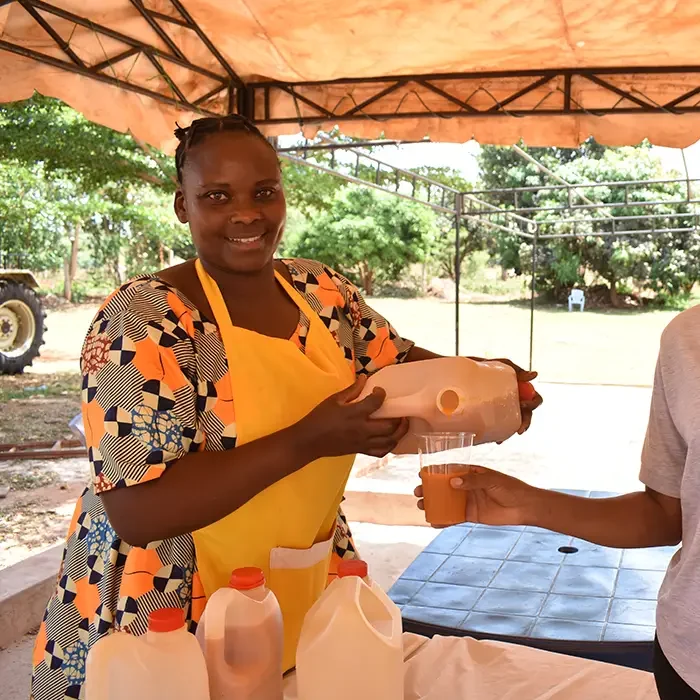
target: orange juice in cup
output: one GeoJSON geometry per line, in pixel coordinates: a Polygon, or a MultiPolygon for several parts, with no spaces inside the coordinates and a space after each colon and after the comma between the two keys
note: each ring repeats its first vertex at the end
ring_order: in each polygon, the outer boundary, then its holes
{"type": "Polygon", "coordinates": [[[467,492],[450,486],[451,480],[466,473],[469,468],[474,435],[470,433],[430,433],[422,435],[420,457],[421,468],[420,473],[423,486],[424,507],[427,522],[434,526],[447,526],[464,522],[466,517],[467,492]]]}

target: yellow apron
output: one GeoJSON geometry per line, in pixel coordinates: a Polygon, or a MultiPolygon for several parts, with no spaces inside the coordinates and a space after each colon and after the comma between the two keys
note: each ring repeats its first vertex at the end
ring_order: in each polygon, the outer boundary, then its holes
{"type": "MultiPolygon", "coordinates": [[[[246,566],[256,566],[264,571],[270,588],[277,596],[283,613],[285,637],[284,671],[294,667],[296,648],[304,616],[326,587],[337,514],[353,461],[353,455],[317,460],[269,487],[234,512],[213,524],[193,533],[199,571],[206,596],[227,585],[232,570],[246,566]]],[[[275,271],[277,281],[310,321],[304,355],[292,341],[262,335],[233,325],[219,288],[197,259],[196,270],[220,331],[228,361],[236,423],[237,447],[290,426],[306,415],[323,400],[349,386],[354,380],[354,372],[330,332],[302,296],[275,271]]]]}

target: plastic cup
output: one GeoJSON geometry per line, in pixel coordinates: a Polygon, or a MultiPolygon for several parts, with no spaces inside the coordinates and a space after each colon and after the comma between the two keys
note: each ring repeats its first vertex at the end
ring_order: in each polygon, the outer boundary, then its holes
{"type": "Polygon", "coordinates": [[[420,473],[423,486],[424,505],[426,521],[434,526],[448,526],[464,522],[466,517],[467,492],[459,489],[454,489],[450,484],[451,480],[466,473],[471,463],[471,452],[475,434],[462,432],[453,433],[430,433],[420,436],[420,473]]]}

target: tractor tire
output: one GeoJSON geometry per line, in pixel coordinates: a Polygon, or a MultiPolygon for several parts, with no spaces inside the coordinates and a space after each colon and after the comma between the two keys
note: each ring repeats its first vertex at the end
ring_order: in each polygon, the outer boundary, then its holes
{"type": "Polygon", "coordinates": [[[45,314],[38,296],[30,287],[18,282],[0,280],[0,374],[20,374],[39,356],[40,348],[43,344],[45,314]]]}

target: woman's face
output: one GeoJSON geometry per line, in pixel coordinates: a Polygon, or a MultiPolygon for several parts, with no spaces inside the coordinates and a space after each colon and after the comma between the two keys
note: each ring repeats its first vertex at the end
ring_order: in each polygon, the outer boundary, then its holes
{"type": "Polygon", "coordinates": [[[180,222],[189,224],[194,244],[200,258],[211,266],[230,272],[253,273],[264,269],[272,260],[283,233],[286,217],[286,207],[279,165],[275,152],[260,138],[245,132],[223,131],[207,135],[187,152],[182,175],[182,182],[175,196],[175,210],[180,222]]]}

